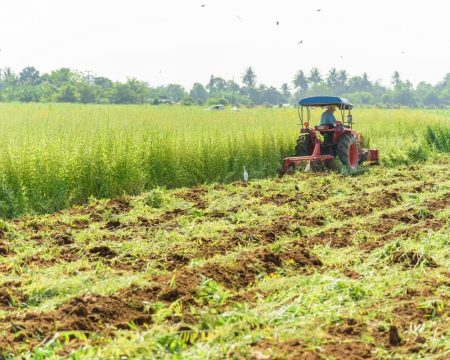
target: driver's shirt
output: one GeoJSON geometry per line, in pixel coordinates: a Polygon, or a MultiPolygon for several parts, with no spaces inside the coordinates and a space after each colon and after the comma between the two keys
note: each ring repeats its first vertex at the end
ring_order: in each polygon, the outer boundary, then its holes
{"type": "Polygon", "coordinates": [[[321,115],[320,125],[332,125],[336,123],[336,119],[333,113],[326,111],[321,115]]]}

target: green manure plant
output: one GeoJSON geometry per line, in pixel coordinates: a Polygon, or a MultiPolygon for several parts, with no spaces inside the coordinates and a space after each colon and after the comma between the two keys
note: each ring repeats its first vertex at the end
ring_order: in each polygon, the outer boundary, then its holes
{"type": "MultiPolygon", "coordinates": [[[[247,168],[251,179],[276,176],[282,157],[292,155],[299,128],[296,109],[244,109],[239,112],[224,111],[206,112],[200,107],[160,106],[132,106],[53,104],[0,104],[0,129],[4,135],[0,141],[0,217],[12,218],[25,214],[51,213],[75,204],[87,203],[89,198],[110,198],[127,194],[134,195],[157,188],[188,187],[208,183],[227,183],[241,179],[243,165],[247,168]]],[[[382,162],[387,166],[423,161],[440,152],[448,152],[449,113],[444,111],[356,109],[355,114],[355,128],[363,133],[367,142],[380,150],[382,162]]],[[[319,121],[321,109],[313,110],[313,120],[319,121]]]]}

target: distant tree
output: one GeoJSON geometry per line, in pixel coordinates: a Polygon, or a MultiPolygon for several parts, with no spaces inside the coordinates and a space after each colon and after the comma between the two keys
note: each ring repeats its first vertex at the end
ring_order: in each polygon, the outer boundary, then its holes
{"type": "Polygon", "coordinates": [[[364,72],[362,76],[362,81],[361,86],[362,86],[361,90],[364,91],[370,91],[371,87],[372,87],[372,83],[371,82],[368,78],[368,76],[366,72],[364,72]]]}
{"type": "Polygon", "coordinates": [[[333,90],[339,87],[339,76],[338,72],[336,68],[331,68],[328,73],[326,81],[327,85],[333,90]]]}
{"type": "Polygon", "coordinates": [[[149,97],[148,84],[144,82],[140,81],[135,78],[129,78],[126,83],[129,87],[130,88],[132,93],[133,93],[134,103],[138,103],[143,104],[148,98],[149,97]]]}
{"type": "Polygon", "coordinates": [[[221,92],[225,91],[227,87],[227,83],[223,78],[217,77],[214,80],[214,88],[216,92],[221,92]]]}
{"type": "Polygon", "coordinates": [[[348,94],[344,94],[345,98],[346,97],[351,101],[358,104],[367,105],[371,105],[375,103],[374,95],[369,92],[359,91],[356,92],[353,92],[348,94]]]}
{"type": "Polygon", "coordinates": [[[309,81],[314,84],[316,85],[321,83],[322,82],[322,78],[319,70],[317,70],[319,69],[314,67],[314,68],[311,69],[309,76],[309,81]]]}
{"type": "Polygon", "coordinates": [[[293,84],[295,89],[297,89],[301,92],[305,92],[308,88],[308,81],[303,71],[301,70],[299,70],[296,74],[292,82],[293,84]]]}
{"type": "Polygon", "coordinates": [[[407,81],[402,82],[398,75],[397,80],[393,75],[394,90],[393,95],[393,99],[394,103],[401,105],[408,106],[415,106],[416,104],[415,93],[414,95],[413,87],[411,82],[407,80],[407,81]]]}
{"type": "Polygon", "coordinates": [[[252,67],[248,67],[242,76],[242,82],[249,88],[254,88],[256,84],[256,75],[252,67]]]}
{"type": "Polygon", "coordinates": [[[406,106],[415,106],[416,102],[412,91],[407,89],[401,89],[399,90],[394,92],[394,97],[393,99],[396,104],[398,104],[406,106]]]}
{"type": "Polygon", "coordinates": [[[93,82],[94,84],[106,89],[109,89],[113,87],[113,82],[109,79],[105,77],[94,77],[93,82]]]}
{"type": "Polygon", "coordinates": [[[268,87],[264,86],[264,88],[259,88],[260,92],[259,101],[260,104],[264,104],[264,103],[272,105],[278,105],[284,102],[285,100],[282,94],[274,87],[268,87]]]}
{"type": "Polygon", "coordinates": [[[344,88],[347,84],[348,76],[347,72],[344,70],[340,70],[339,73],[338,78],[339,86],[340,88],[344,88]]]}
{"type": "Polygon", "coordinates": [[[391,82],[394,87],[398,87],[401,83],[401,79],[400,75],[398,71],[395,71],[392,76],[391,81],[391,82]]]}
{"type": "Polygon", "coordinates": [[[440,103],[441,102],[437,92],[438,91],[432,90],[431,91],[427,93],[423,96],[422,101],[423,105],[428,106],[438,106],[440,103]]]}
{"type": "MultiPolygon", "coordinates": [[[[147,83],[134,79],[129,79],[124,83],[119,82],[113,83],[110,79],[103,77],[92,77],[93,82],[87,84],[82,73],[66,68],[61,68],[42,75],[34,67],[28,66],[17,75],[11,68],[5,68],[0,75],[0,101],[20,101],[25,102],[36,101],[47,102],[51,101],[93,103],[146,103],[153,99],[155,103],[183,102],[184,104],[203,103],[209,99],[214,103],[221,99],[231,104],[260,105],[278,104],[289,101],[291,94],[288,83],[284,83],[279,90],[273,87],[261,84],[257,87],[256,76],[252,67],[247,68],[242,76],[242,80],[245,86],[240,87],[236,82],[211,75],[206,87],[196,82],[189,93],[180,85],[174,84],[150,88],[147,83]]],[[[377,104],[382,103],[387,106],[393,105],[438,107],[450,105],[450,73],[446,74],[441,82],[435,85],[421,82],[415,89],[410,81],[402,80],[397,70],[392,77],[392,88],[385,87],[379,81],[371,82],[367,73],[350,78],[345,70],[329,69],[324,81],[318,69],[313,67],[307,77],[302,70],[296,73],[292,83],[297,95],[318,95],[330,92],[345,96],[359,104],[377,104]]]]}
{"type": "Polygon", "coordinates": [[[208,83],[206,86],[206,90],[207,88],[209,92],[211,95],[212,93],[215,89],[215,79],[214,75],[211,75],[208,83]]]}
{"type": "Polygon", "coordinates": [[[75,85],[70,84],[66,84],[62,86],[57,94],[56,99],[57,102],[70,103],[77,102],[78,98],[75,85]]]}
{"type": "Polygon", "coordinates": [[[175,84],[170,84],[165,87],[165,93],[168,98],[175,102],[179,102],[183,100],[188,95],[185,89],[181,85],[175,84]]]}
{"type": "Polygon", "coordinates": [[[40,73],[34,67],[30,66],[31,67],[26,67],[20,72],[19,76],[19,80],[21,83],[30,84],[34,85],[39,83],[40,81],[40,73]]]}
{"type": "Polygon", "coordinates": [[[200,104],[204,104],[208,98],[208,93],[202,84],[198,83],[194,83],[192,88],[190,92],[190,96],[196,103],[200,104]]]}
{"type": "Polygon", "coordinates": [[[39,102],[40,98],[40,91],[39,87],[31,85],[25,84],[20,87],[15,95],[15,98],[12,100],[17,100],[21,102],[39,102]]]}
{"type": "Polygon", "coordinates": [[[210,94],[213,95],[226,91],[227,87],[227,81],[223,79],[224,78],[211,76],[209,83],[207,84],[207,88],[210,94]]]}
{"type": "Polygon", "coordinates": [[[97,95],[97,86],[95,85],[81,84],[78,88],[80,102],[85,104],[90,103],[94,103],[98,102],[97,95]]]}
{"type": "Polygon", "coordinates": [[[227,83],[227,90],[230,91],[238,92],[240,88],[238,84],[233,80],[228,80],[227,83]]]}
{"type": "Polygon", "coordinates": [[[138,101],[131,87],[126,82],[125,84],[121,83],[115,83],[113,86],[111,96],[111,102],[117,104],[128,104],[137,103],[138,101]]]}
{"type": "Polygon", "coordinates": [[[61,85],[69,82],[73,80],[75,76],[71,69],[67,68],[62,68],[53,71],[49,74],[44,74],[43,79],[47,80],[52,83],[61,85]]]}
{"type": "Polygon", "coordinates": [[[290,91],[289,86],[287,83],[283,83],[281,87],[281,92],[284,97],[288,99],[291,95],[290,91]]]}
{"type": "Polygon", "coordinates": [[[4,84],[8,86],[13,86],[17,81],[17,77],[13,70],[9,67],[7,67],[3,69],[1,73],[2,75],[1,79],[4,84]]]}
{"type": "Polygon", "coordinates": [[[450,89],[450,73],[447,73],[442,81],[439,82],[436,87],[437,87],[438,90],[442,90],[447,88],[450,89]]]}
{"type": "Polygon", "coordinates": [[[363,76],[355,76],[350,78],[348,82],[348,91],[353,92],[367,92],[371,90],[372,84],[369,80],[367,76],[364,72],[363,76]]]}

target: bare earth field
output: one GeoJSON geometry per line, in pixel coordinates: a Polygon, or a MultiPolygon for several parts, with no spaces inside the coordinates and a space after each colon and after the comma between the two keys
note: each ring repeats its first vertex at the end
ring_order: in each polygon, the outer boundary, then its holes
{"type": "Polygon", "coordinates": [[[0,228],[0,360],[18,357],[37,359],[67,357],[75,359],[94,358],[126,359],[131,358],[339,359],[382,358],[417,359],[421,358],[444,359],[450,357],[450,161],[447,156],[433,162],[393,168],[373,168],[355,176],[318,173],[298,173],[291,177],[171,190],[157,189],[136,197],[123,197],[112,200],[91,200],[89,204],[48,215],[28,217],[2,222],[0,228]]]}

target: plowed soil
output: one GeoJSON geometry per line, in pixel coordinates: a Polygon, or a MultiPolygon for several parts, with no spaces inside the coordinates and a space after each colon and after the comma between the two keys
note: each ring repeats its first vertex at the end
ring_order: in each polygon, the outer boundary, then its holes
{"type": "Polygon", "coordinates": [[[5,223],[0,235],[0,357],[27,356],[38,348],[50,347],[59,357],[74,351],[80,357],[114,358],[118,354],[114,349],[144,332],[152,335],[141,338],[142,344],[121,348],[120,355],[132,358],[142,350],[148,357],[169,357],[174,354],[197,354],[195,344],[201,342],[199,348],[225,342],[241,344],[226,352],[217,349],[217,358],[287,359],[348,359],[377,358],[382,351],[389,357],[407,358],[412,354],[439,354],[443,346],[429,339],[445,337],[443,324],[448,320],[450,301],[448,247],[450,195],[450,167],[430,164],[425,178],[421,167],[371,171],[355,178],[332,174],[301,174],[274,180],[168,191],[160,207],[152,208],[142,196],[103,200],[45,216],[18,219],[5,223]],[[53,347],[53,338],[67,334],[61,347],[53,347]],[[87,355],[85,345],[94,352],[87,355]]]}

